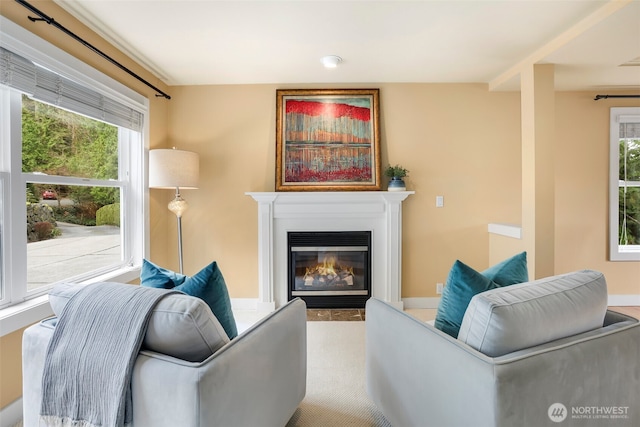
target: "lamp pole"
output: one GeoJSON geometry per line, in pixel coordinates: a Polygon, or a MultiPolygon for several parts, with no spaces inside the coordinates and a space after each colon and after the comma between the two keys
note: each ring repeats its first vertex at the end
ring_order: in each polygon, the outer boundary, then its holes
{"type": "Polygon", "coordinates": [[[176,192],[175,197],[168,205],[168,209],[176,215],[177,219],[178,241],[179,265],[179,270],[180,274],[183,274],[183,260],[182,237],[182,231],[181,218],[184,212],[187,210],[188,206],[187,202],[181,197],[179,187],[176,187],[176,192]]]}

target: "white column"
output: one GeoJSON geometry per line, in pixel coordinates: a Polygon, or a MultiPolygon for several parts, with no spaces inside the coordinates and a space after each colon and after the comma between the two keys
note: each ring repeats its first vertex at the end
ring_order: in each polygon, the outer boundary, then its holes
{"type": "Polygon", "coordinates": [[[405,194],[395,194],[393,192],[384,194],[387,207],[386,224],[386,229],[388,245],[387,270],[387,283],[385,300],[400,309],[403,309],[403,304],[401,296],[401,287],[402,279],[401,275],[402,269],[402,201],[408,196],[405,194]]]}
{"type": "Polygon", "coordinates": [[[259,296],[257,306],[257,310],[261,312],[267,312],[274,311],[276,307],[273,289],[273,254],[274,250],[273,243],[273,205],[277,196],[271,193],[261,194],[252,193],[251,195],[258,203],[258,270],[259,296]]]}

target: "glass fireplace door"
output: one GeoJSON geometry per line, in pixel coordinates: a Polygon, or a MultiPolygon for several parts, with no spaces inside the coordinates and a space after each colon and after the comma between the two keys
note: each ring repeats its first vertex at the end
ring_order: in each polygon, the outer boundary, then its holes
{"type": "Polygon", "coordinates": [[[349,231],[345,232],[288,232],[288,270],[288,299],[299,297],[304,299],[309,308],[362,308],[371,294],[371,231],[349,231]]]}
{"type": "Polygon", "coordinates": [[[294,282],[291,296],[318,295],[368,295],[365,285],[366,273],[366,261],[368,248],[364,246],[349,246],[345,247],[291,247],[291,253],[294,264],[294,282]]]}

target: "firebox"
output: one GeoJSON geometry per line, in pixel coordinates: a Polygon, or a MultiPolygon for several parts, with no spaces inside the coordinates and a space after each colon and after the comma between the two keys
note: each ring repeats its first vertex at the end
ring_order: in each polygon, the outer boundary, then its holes
{"type": "Polygon", "coordinates": [[[288,300],[298,297],[302,298],[309,308],[363,308],[371,293],[371,231],[342,231],[340,232],[288,232],[288,300]]]}

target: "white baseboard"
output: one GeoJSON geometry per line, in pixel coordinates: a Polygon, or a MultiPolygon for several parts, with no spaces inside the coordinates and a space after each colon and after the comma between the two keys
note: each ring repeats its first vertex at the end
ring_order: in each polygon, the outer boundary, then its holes
{"type": "Polygon", "coordinates": [[[260,313],[268,313],[272,312],[276,310],[275,302],[266,302],[262,303],[256,298],[231,298],[232,310],[241,311],[256,311],[260,313]]]}
{"type": "Polygon", "coordinates": [[[257,310],[258,304],[258,298],[231,298],[231,304],[233,310],[249,310],[253,311],[257,310]]]}
{"type": "Polygon", "coordinates": [[[257,306],[257,311],[263,313],[268,313],[272,312],[276,310],[276,307],[275,302],[263,302],[265,303],[256,302],[257,306]]]}
{"type": "Polygon", "coordinates": [[[640,306],[640,295],[608,295],[608,306],[640,306]]]}
{"type": "Polygon", "coordinates": [[[441,298],[439,297],[417,297],[415,298],[403,298],[402,300],[404,304],[404,309],[435,309],[437,308],[441,298]]]}
{"type": "Polygon", "coordinates": [[[5,407],[0,410],[0,427],[11,427],[18,423],[18,422],[22,420],[23,415],[22,398],[19,398],[5,407]]]}

